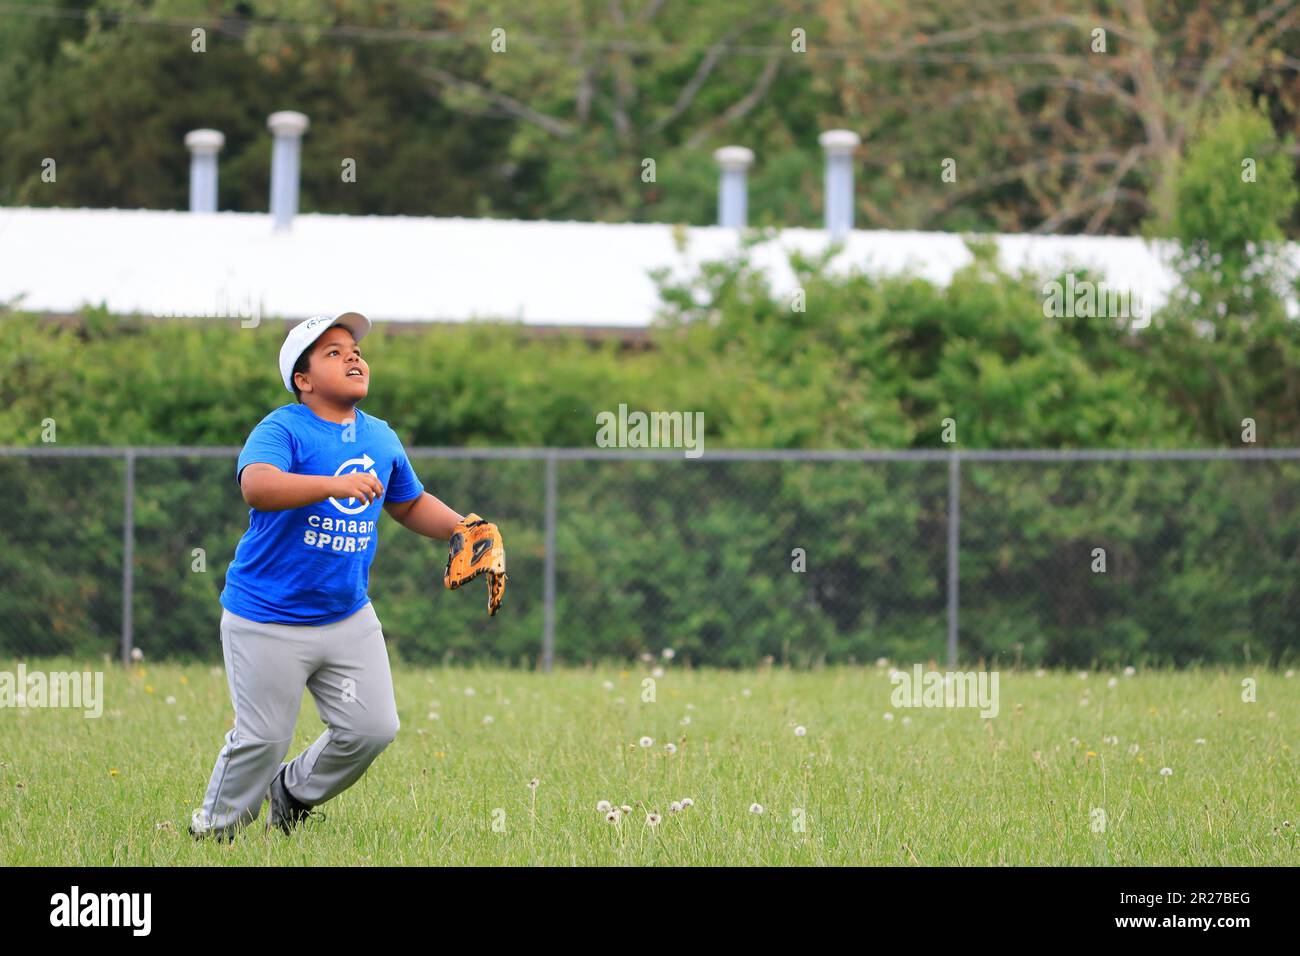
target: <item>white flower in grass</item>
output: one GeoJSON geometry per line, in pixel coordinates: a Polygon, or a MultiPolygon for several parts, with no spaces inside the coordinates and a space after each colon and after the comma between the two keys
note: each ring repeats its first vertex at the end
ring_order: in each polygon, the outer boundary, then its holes
{"type": "Polygon", "coordinates": [[[1126,677],[1131,677],[1135,675],[1136,671],[1135,667],[1130,665],[1125,667],[1123,672],[1126,677]]]}
{"type": "Polygon", "coordinates": [[[1207,744],[1207,740],[1204,738],[1198,738],[1193,742],[1198,745],[1203,745],[1207,744]]]}
{"type": "Polygon", "coordinates": [[[131,660],[138,663],[144,659],[144,654],[141,648],[137,647],[133,647],[130,653],[131,660]]]}
{"type": "Polygon", "coordinates": [[[887,658],[882,656],[877,659],[876,664],[877,668],[883,668],[888,666],[889,662],[887,658]]]}
{"type": "Polygon", "coordinates": [[[1160,775],[1163,777],[1169,777],[1173,775],[1173,771],[1170,767],[1165,767],[1160,770],[1160,775]]]}
{"type": "Polygon", "coordinates": [[[464,696],[469,697],[475,696],[476,692],[473,687],[466,687],[464,690],[464,696]]]}
{"type": "Polygon", "coordinates": [[[494,721],[494,717],[491,715],[485,715],[482,719],[482,723],[485,725],[491,725],[494,721]]]}
{"type": "Polygon", "coordinates": [[[1071,737],[1069,741],[1070,745],[1076,747],[1080,745],[1080,740],[1076,737],[1071,737]]]}
{"type": "Polygon", "coordinates": [[[747,697],[751,696],[752,692],[750,688],[742,688],[742,695],[747,697]]]}
{"type": "Polygon", "coordinates": [[[627,805],[623,805],[620,809],[623,815],[629,815],[633,812],[633,808],[627,805]]]}
{"type": "Polygon", "coordinates": [[[685,809],[690,808],[694,803],[693,798],[686,797],[681,799],[680,803],[682,808],[685,809]]]}
{"type": "Polygon", "coordinates": [[[606,821],[611,824],[617,825],[620,820],[620,811],[617,809],[611,809],[605,816],[606,821]]]}
{"type": "Polygon", "coordinates": [[[1086,670],[1082,670],[1078,672],[1078,677],[1083,680],[1088,678],[1089,674],[1086,670]]]}
{"type": "Polygon", "coordinates": [[[1136,743],[1132,743],[1128,749],[1128,753],[1132,756],[1136,756],[1140,751],[1140,746],[1136,743]]]}
{"type": "Polygon", "coordinates": [[[674,649],[670,647],[665,647],[661,652],[663,658],[669,660],[673,659],[675,655],[674,649]]]}
{"type": "Polygon", "coordinates": [[[751,804],[749,808],[749,812],[753,814],[760,815],[764,812],[764,808],[756,802],[751,804]]]}
{"type": "Polygon", "coordinates": [[[427,716],[427,719],[437,721],[435,720],[440,720],[440,715],[436,712],[430,711],[427,716]]]}
{"type": "Polygon", "coordinates": [[[652,827],[656,827],[659,823],[661,819],[660,815],[654,811],[647,814],[646,821],[647,826],[652,827]]]}
{"type": "Polygon", "coordinates": [[[669,755],[677,753],[677,748],[675,744],[670,742],[665,745],[664,749],[669,755]]]}
{"type": "Polygon", "coordinates": [[[883,715],[883,719],[887,722],[892,722],[894,718],[893,712],[885,712],[883,715]]]}
{"type": "Polygon", "coordinates": [[[1113,735],[1108,736],[1104,736],[1102,741],[1106,744],[1111,745],[1117,745],[1119,741],[1118,737],[1113,735]]]}
{"type": "Polygon", "coordinates": [[[689,715],[685,715],[680,721],[681,725],[686,726],[691,724],[692,719],[689,715]]]}
{"type": "Polygon", "coordinates": [[[670,813],[675,813],[680,812],[683,808],[682,802],[677,801],[673,801],[670,805],[670,813]]]}
{"type": "Polygon", "coordinates": [[[599,800],[596,806],[597,812],[608,812],[613,808],[608,800],[599,800]]]}
{"type": "Polygon", "coordinates": [[[794,728],[794,732],[795,736],[801,737],[805,736],[807,732],[805,726],[799,725],[794,728]]]}
{"type": "Polygon", "coordinates": [[[1290,679],[1294,676],[1295,671],[1292,669],[1288,669],[1284,675],[1285,678],[1290,679]]]}
{"type": "Polygon", "coordinates": [[[603,689],[610,691],[614,689],[614,685],[611,681],[605,680],[602,684],[603,689]]]}
{"type": "Polygon", "coordinates": [[[692,703],[688,703],[685,705],[687,710],[694,710],[696,706],[692,703]]]}
{"type": "Polygon", "coordinates": [[[1108,679],[1107,684],[1108,688],[1113,689],[1117,687],[1119,682],[1117,678],[1112,677],[1108,679]]]}
{"type": "Polygon", "coordinates": [[[650,748],[653,744],[653,739],[648,736],[644,736],[640,738],[639,745],[643,748],[650,748]]]}
{"type": "Polygon", "coordinates": [[[532,778],[528,784],[528,789],[535,791],[539,788],[539,778],[532,778]]]}
{"type": "Polygon", "coordinates": [[[182,714],[178,716],[178,721],[181,722],[187,722],[187,716],[182,714]]]}
{"type": "Polygon", "coordinates": [[[665,673],[664,669],[660,666],[656,666],[651,673],[654,678],[662,678],[665,673]]]}
{"type": "Polygon", "coordinates": [[[174,705],[176,702],[176,698],[170,695],[166,697],[165,702],[168,705],[174,705]]]}
{"type": "Polygon", "coordinates": [[[642,652],[639,656],[641,661],[645,663],[649,663],[653,662],[654,658],[652,654],[648,652],[642,652]]]}
{"type": "Polygon", "coordinates": [[[1046,670],[1039,668],[1041,669],[1036,670],[1035,675],[1036,678],[1042,678],[1046,676],[1046,670]]]}
{"type": "Polygon", "coordinates": [[[911,724],[912,720],[910,716],[904,716],[901,720],[901,724],[904,726],[908,726],[911,724]]]}

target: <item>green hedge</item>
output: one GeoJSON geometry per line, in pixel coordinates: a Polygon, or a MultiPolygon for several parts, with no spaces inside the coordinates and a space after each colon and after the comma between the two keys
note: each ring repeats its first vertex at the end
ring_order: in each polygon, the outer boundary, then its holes
{"type": "MultiPolygon", "coordinates": [[[[943,464],[738,463],[709,460],[709,448],[940,448],[944,418],[956,420],[957,447],[1241,447],[1240,419],[1255,418],[1261,445],[1299,446],[1300,340],[1294,324],[1262,316],[1207,337],[1173,314],[1136,333],[1097,319],[1045,319],[1039,280],[999,273],[984,255],[944,288],[910,277],[829,276],[819,263],[796,261],[808,308],[795,312],[742,260],[711,264],[686,284],[663,287],[669,306],[647,349],[532,332],[504,323],[378,331],[365,343],[374,381],[364,409],[392,423],[408,446],[594,446],[597,413],[619,407],[704,412],[706,453],[701,461],[561,462],[559,472],[557,655],[573,663],[671,646],[697,664],[749,665],[767,655],[795,662],[941,657],[944,649],[948,469],[943,464]],[[791,571],[793,548],[807,550],[807,573],[791,571]]],[[[1284,660],[1297,656],[1297,473],[1291,464],[968,464],[962,478],[962,655],[1048,664],[1284,660]],[[1107,573],[1090,570],[1095,547],[1107,549],[1107,573]]],[[[89,311],[70,329],[14,312],[0,318],[8,347],[0,355],[0,445],[39,446],[44,421],[55,421],[58,445],[240,445],[258,419],[288,400],[274,367],[284,325],[268,321],[251,330],[229,320],[150,322],[89,311]]],[[[97,653],[115,649],[120,612],[122,460],[0,458],[0,478],[17,498],[0,555],[0,653],[97,653]]],[[[489,621],[478,589],[449,594],[441,588],[442,547],[384,521],[370,589],[397,654],[412,660],[537,659],[541,629],[543,465],[536,461],[415,460],[425,486],[457,507],[490,515],[504,526],[512,568],[507,612],[489,621]]],[[[137,463],[135,634],[148,654],[218,658],[216,595],[247,516],[225,459],[140,459],[137,463]],[[207,570],[193,571],[194,548],[203,548],[207,570]]]]}

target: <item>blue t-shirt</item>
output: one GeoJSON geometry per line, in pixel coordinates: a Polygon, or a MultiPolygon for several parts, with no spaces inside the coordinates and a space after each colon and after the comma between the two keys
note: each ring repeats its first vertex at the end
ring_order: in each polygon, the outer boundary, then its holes
{"type": "Polygon", "coordinates": [[[221,604],[232,613],[258,622],[297,625],[321,625],[339,621],[367,604],[368,575],[377,545],[376,527],[385,501],[400,502],[418,497],[424,491],[395,432],[386,422],[355,409],[355,427],[327,421],[303,404],[294,403],[273,410],[252,430],[237,461],[236,482],[245,466],[259,461],[296,474],[336,476],[364,470],[379,478],[385,493],[368,505],[362,499],[329,499],[294,509],[267,512],[249,508],[250,525],[238,544],[220,599],[221,604]]]}

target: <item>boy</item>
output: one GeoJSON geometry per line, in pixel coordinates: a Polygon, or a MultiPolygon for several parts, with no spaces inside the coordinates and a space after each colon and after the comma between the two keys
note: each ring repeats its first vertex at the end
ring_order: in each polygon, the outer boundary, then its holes
{"type": "Polygon", "coordinates": [[[367,596],[368,573],[375,551],[380,506],[406,528],[434,539],[449,540],[463,517],[423,489],[395,432],[384,421],[364,414],[356,405],[368,392],[369,370],[357,343],[371,330],[369,319],[353,311],[333,318],[318,315],[291,328],[278,356],[282,381],[299,401],[273,410],[253,429],[239,457],[235,477],[250,508],[250,526],[239,542],[220,600],[223,654],[236,720],[216,761],[201,809],[193,812],[190,835],[228,840],[258,816],[264,799],[271,801],[268,823],[288,833],[316,807],[351,786],[393,739],[399,727],[387,654],[379,620],[367,596]],[[305,687],[311,691],[326,729],[308,749],[284,764],[305,687]]]}

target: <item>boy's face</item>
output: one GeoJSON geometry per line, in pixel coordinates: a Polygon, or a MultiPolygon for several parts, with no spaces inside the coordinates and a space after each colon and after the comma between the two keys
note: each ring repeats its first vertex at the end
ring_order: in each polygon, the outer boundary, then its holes
{"type": "Polygon", "coordinates": [[[307,373],[298,373],[303,377],[296,382],[303,394],[311,393],[322,399],[341,404],[354,404],[367,396],[369,378],[368,367],[351,332],[342,327],[329,329],[314,343],[310,356],[307,373]]]}

